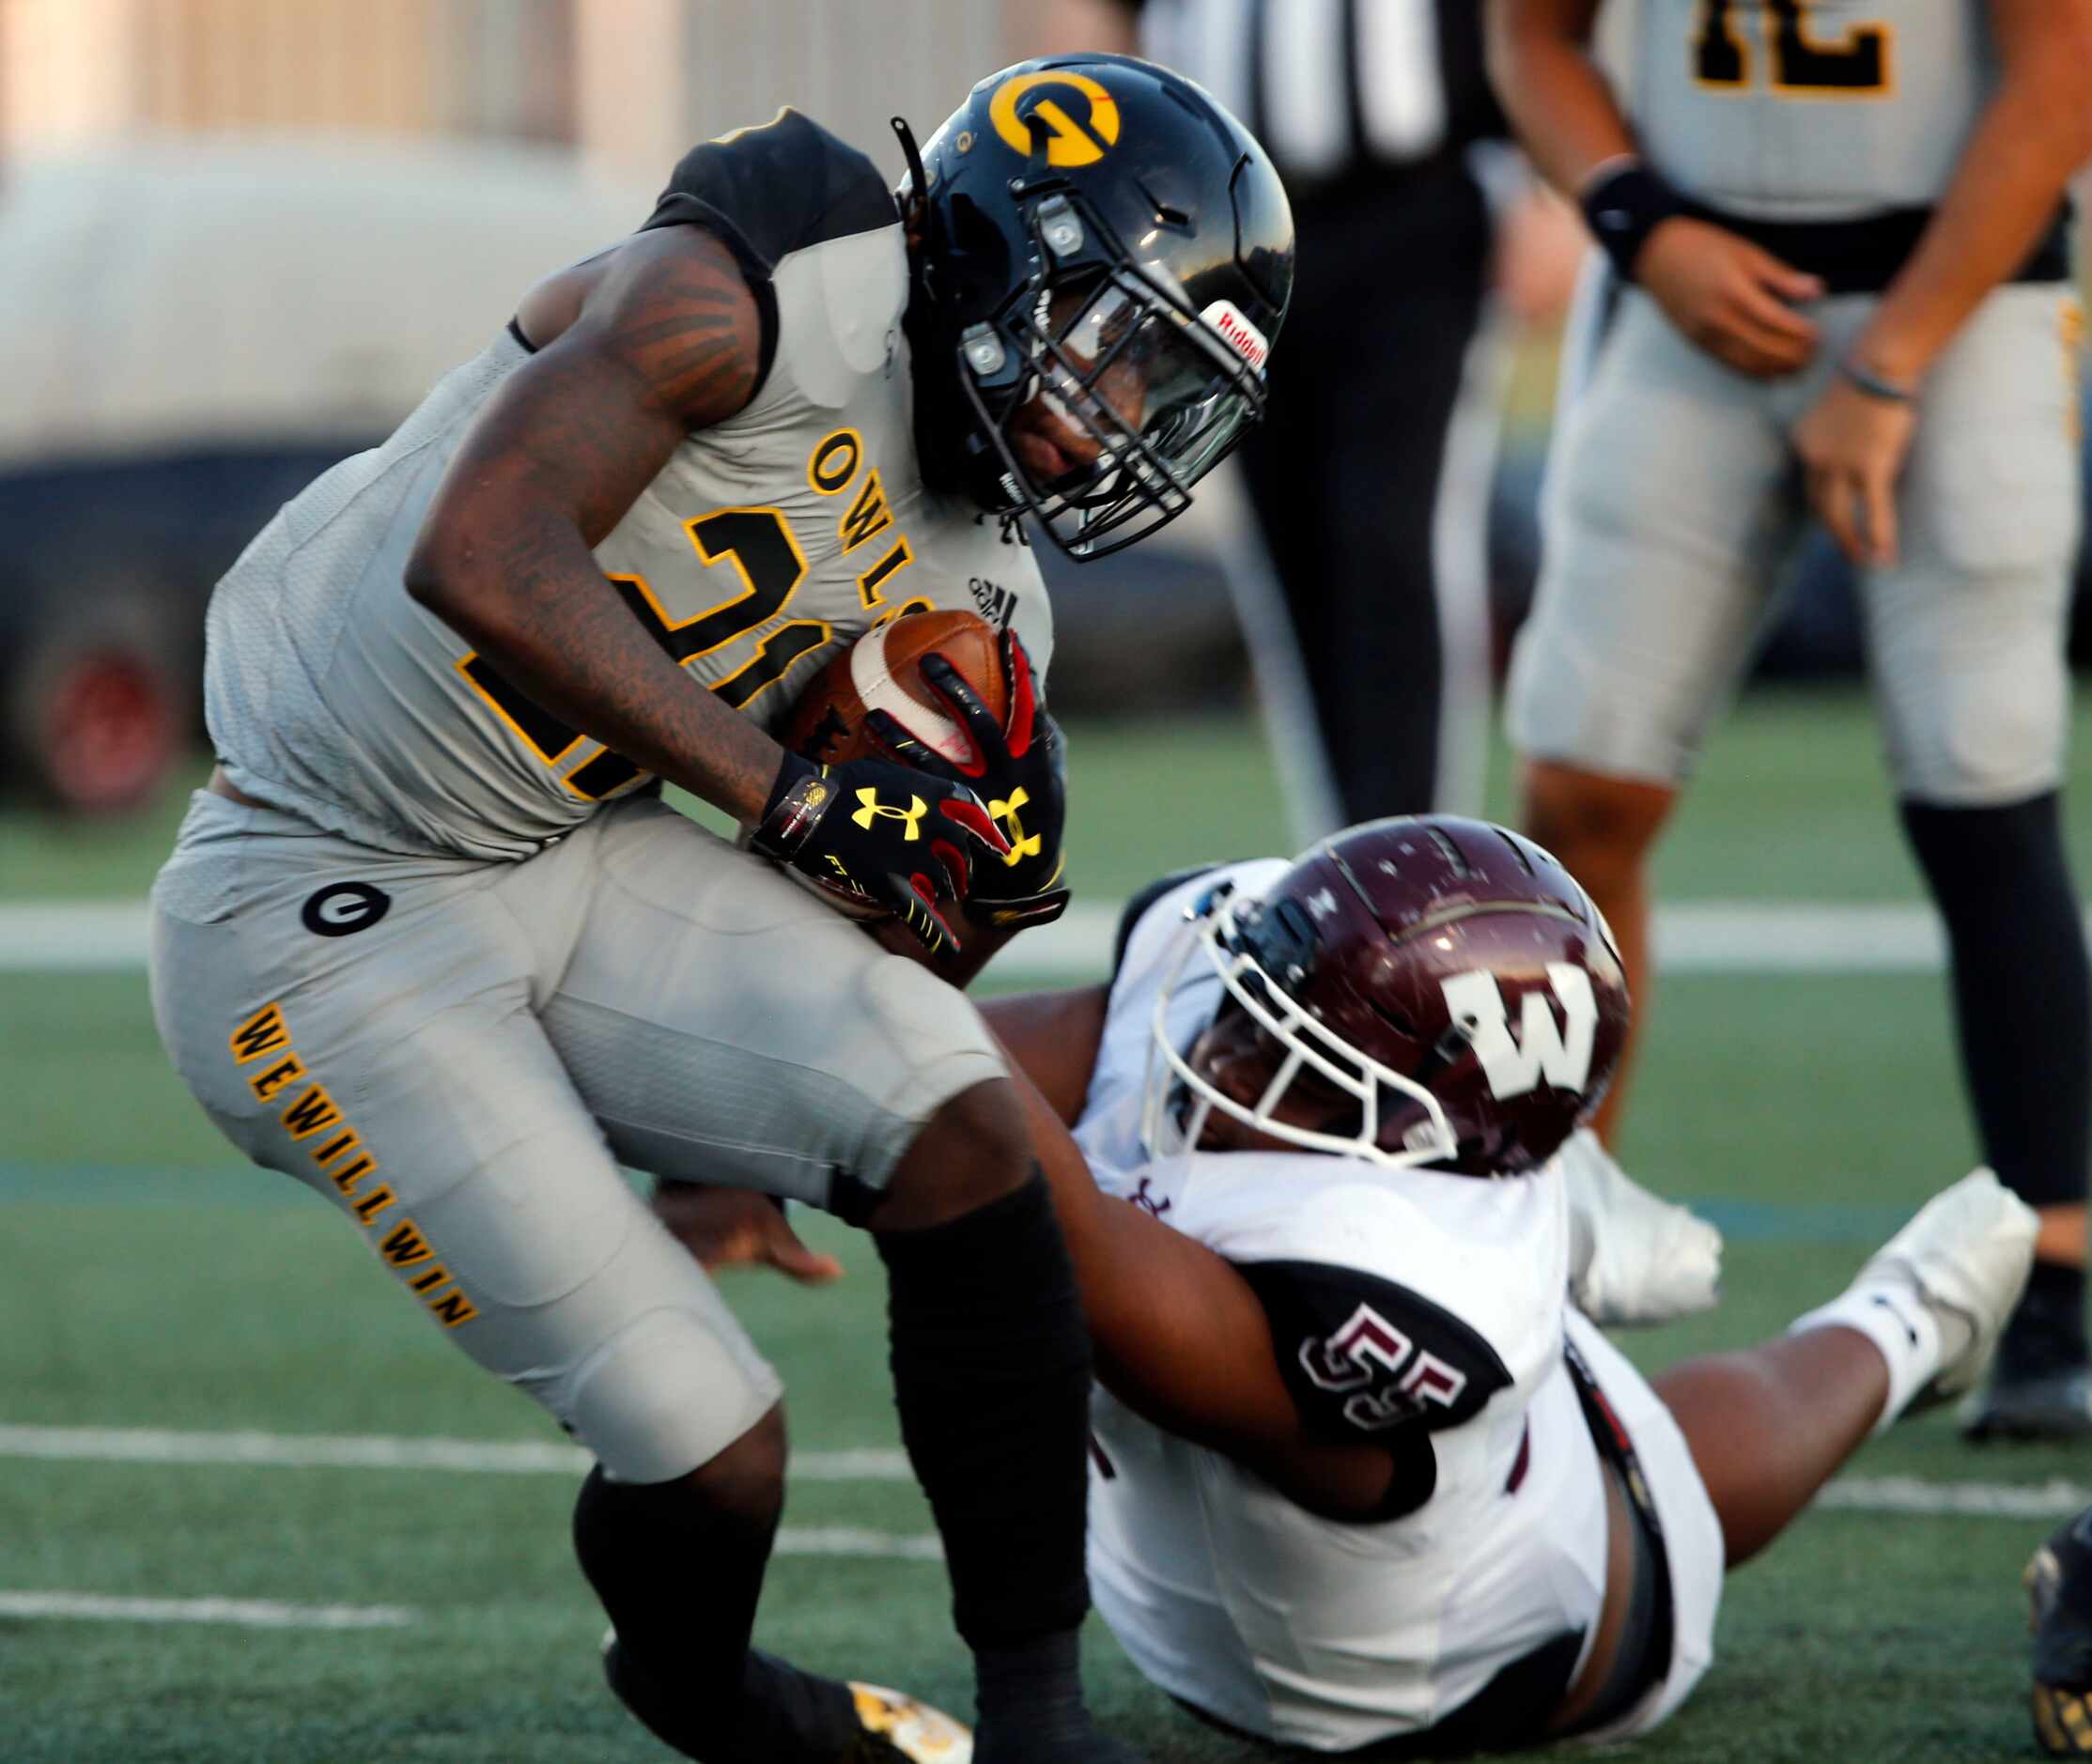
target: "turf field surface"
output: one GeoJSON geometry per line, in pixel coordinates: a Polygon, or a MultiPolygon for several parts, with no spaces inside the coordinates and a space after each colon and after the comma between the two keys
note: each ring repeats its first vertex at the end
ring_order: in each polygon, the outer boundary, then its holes
{"type": "MultiPolygon", "coordinates": [[[[137,972],[0,974],[0,1760],[640,1760],[665,1756],[601,1691],[593,1658],[600,1620],[569,1560],[565,1442],[530,1403],[476,1374],[395,1291],[336,1217],[280,1178],[239,1167],[163,1067],[137,972]]],[[[1650,1760],[2000,1759],[2027,1756],[2019,1568],[2076,1484],[2092,1484],[2092,1451],[1966,1447],[1931,1417],[1867,1448],[1842,1492],[1859,1507],[1814,1513],[1728,1586],[1714,1671],[1677,1720],[1626,1755],[1650,1760]],[[1883,1511],[1905,1478],[1922,1507],[1961,1498],[1974,1512],[1883,1511]]],[[[1831,1291],[1904,1211],[1972,1163],[1937,974],[1700,974],[1665,986],[1624,1157],[1645,1182],[1705,1200],[1730,1233],[1725,1307],[1712,1317],[1628,1339],[1645,1365],[1768,1333],[1831,1291]]],[[[798,1460],[786,1522],[794,1548],[772,1571],[762,1640],[818,1668],[902,1685],[963,1710],[967,1684],[921,1497],[895,1472],[876,1260],[860,1238],[816,1219],[806,1229],[849,1267],[841,1287],[811,1293],[756,1275],[729,1278],[732,1299],[789,1381],[798,1460]]],[[[1909,904],[1917,892],[1882,787],[1865,704],[1843,695],[1752,699],[1721,740],[1664,857],[1664,886],[1672,899],[1909,904]]],[[[1283,847],[1283,814],[1252,733],[1223,723],[1073,730],[1074,855],[1085,896],[1105,901],[1173,865],[1283,847]]],[[[178,809],[129,827],[81,830],[0,821],[0,901],[139,897],[178,809]]],[[[1159,1764],[1235,1764],[1257,1755],[1191,1725],[1136,1677],[1100,1627],[1090,1651],[1097,1699],[1159,1764]]],[[[2092,727],[2079,720],[2077,776],[2092,763],[2092,727]]]]}

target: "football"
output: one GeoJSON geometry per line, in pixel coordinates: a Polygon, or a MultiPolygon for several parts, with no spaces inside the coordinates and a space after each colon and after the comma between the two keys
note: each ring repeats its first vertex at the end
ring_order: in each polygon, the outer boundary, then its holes
{"type": "Polygon", "coordinates": [[[871,629],[823,669],[799,697],[782,739],[786,748],[818,764],[839,763],[862,756],[870,748],[863,722],[871,710],[886,710],[934,751],[956,763],[969,759],[972,750],[964,732],[922,677],[920,660],[929,653],[942,654],[1000,723],[1008,717],[1009,703],[998,633],[987,621],[969,611],[953,610],[907,613],[871,629]]]}

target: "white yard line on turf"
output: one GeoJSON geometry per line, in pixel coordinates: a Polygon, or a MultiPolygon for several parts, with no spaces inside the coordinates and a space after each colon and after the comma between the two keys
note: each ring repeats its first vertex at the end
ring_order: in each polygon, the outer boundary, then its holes
{"type": "MultiPolygon", "coordinates": [[[[1660,906],[1654,931],[1658,960],[1666,971],[1681,974],[1932,972],[1943,967],[1944,946],[1934,913],[1921,904],[1712,902],[1660,906]]],[[[144,967],[149,923],[144,903],[79,904],[26,901],[0,905],[0,973],[134,972],[144,967]]],[[[1119,910],[1107,903],[1073,907],[1059,922],[1027,933],[999,970],[1007,976],[1061,982],[1100,978],[1108,963],[1119,910]]]]}
{"type": "MultiPolygon", "coordinates": [[[[50,1591],[0,1591],[0,1619],[96,1620],[145,1624],[197,1624],[265,1629],[341,1631],[401,1627],[417,1622],[420,1613],[403,1606],[303,1605],[268,1600],[215,1598],[185,1599],[129,1597],[50,1591]]],[[[784,1527],[777,1535],[773,1552],[780,1556],[942,1561],[940,1540],[933,1534],[896,1534],[852,1527],[784,1527]]]]}
{"type": "MultiPolygon", "coordinates": [[[[554,1442],[504,1442],[378,1436],[287,1435],[258,1432],[190,1432],[161,1430],[0,1426],[0,1458],[303,1468],[316,1467],[571,1476],[585,1474],[594,1460],[581,1448],[554,1442]]],[[[911,1478],[905,1454],[897,1449],[868,1448],[829,1452],[796,1451],[790,1461],[790,1476],[800,1481],[905,1481],[911,1478]]]]}
{"type": "Polygon", "coordinates": [[[203,1599],[184,1600],[118,1597],[56,1592],[0,1592],[0,1617],[83,1619],[149,1623],[201,1623],[254,1628],[341,1630],[400,1627],[417,1620],[415,1611],[398,1606],[301,1605],[263,1600],[203,1599]]]}
{"type": "MultiPolygon", "coordinates": [[[[293,1468],[396,1469],[439,1472],[578,1476],[593,1462],[580,1447],[550,1442],[505,1442],[380,1436],[288,1435],[260,1432],[187,1432],[163,1430],[0,1426],[0,1459],[293,1468]]],[[[1823,1508],[1867,1512],[2041,1520],[2066,1517],[2092,1505],[2092,1487],[2054,1478],[2040,1483],[1929,1481],[1905,1477],[1848,1476],[1833,1481],[1818,1498],[1823,1508]]],[[[935,1538],[842,1528],[785,1529],[778,1546],[785,1554],[933,1559],[939,1554],[935,1538]]],[[[899,1483],[912,1480],[905,1453],[890,1447],[794,1452],[788,1473],[797,1481],[899,1483]]]]}
{"type": "Polygon", "coordinates": [[[942,1561],[942,1541],[934,1534],[896,1534],[849,1527],[783,1528],[777,1533],[774,1554],[787,1555],[942,1561]]]}
{"type": "Polygon", "coordinates": [[[2007,1484],[1975,1482],[1933,1482],[1907,1477],[1847,1477],[1835,1479],[1818,1495],[1817,1506],[1872,1513],[1967,1516],[2023,1520],[2053,1520],[2072,1516],[2092,1504],[2092,1488],[2054,1478],[2038,1484],[2007,1484]]]}

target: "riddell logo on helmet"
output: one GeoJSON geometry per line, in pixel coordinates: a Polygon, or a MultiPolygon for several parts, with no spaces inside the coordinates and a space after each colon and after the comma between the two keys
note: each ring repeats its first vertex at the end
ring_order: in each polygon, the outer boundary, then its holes
{"type": "Polygon", "coordinates": [[[1268,356],[1268,339],[1231,301],[1221,300],[1209,304],[1201,314],[1201,318],[1220,334],[1234,350],[1255,370],[1263,371],[1268,356]]]}

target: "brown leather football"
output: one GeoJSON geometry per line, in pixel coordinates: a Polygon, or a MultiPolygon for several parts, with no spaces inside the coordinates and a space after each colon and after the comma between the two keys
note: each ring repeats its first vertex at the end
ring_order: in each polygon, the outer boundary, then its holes
{"type": "Polygon", "coordinates": [[[869,749],[863,722],[868,710],[885,709],[928,747],[956,763],[971,757],[970,742],[921,675],[920,659],[930,652],[942,655],[1000,722],[1007,719],[1009,706],[998,633],[988,622],[969,611],[948,610],[907,613],[869,631],[825,666],[800,696],[782,739],[787,749],[817,763],[838,763],[862,756],[869,749]]]}

